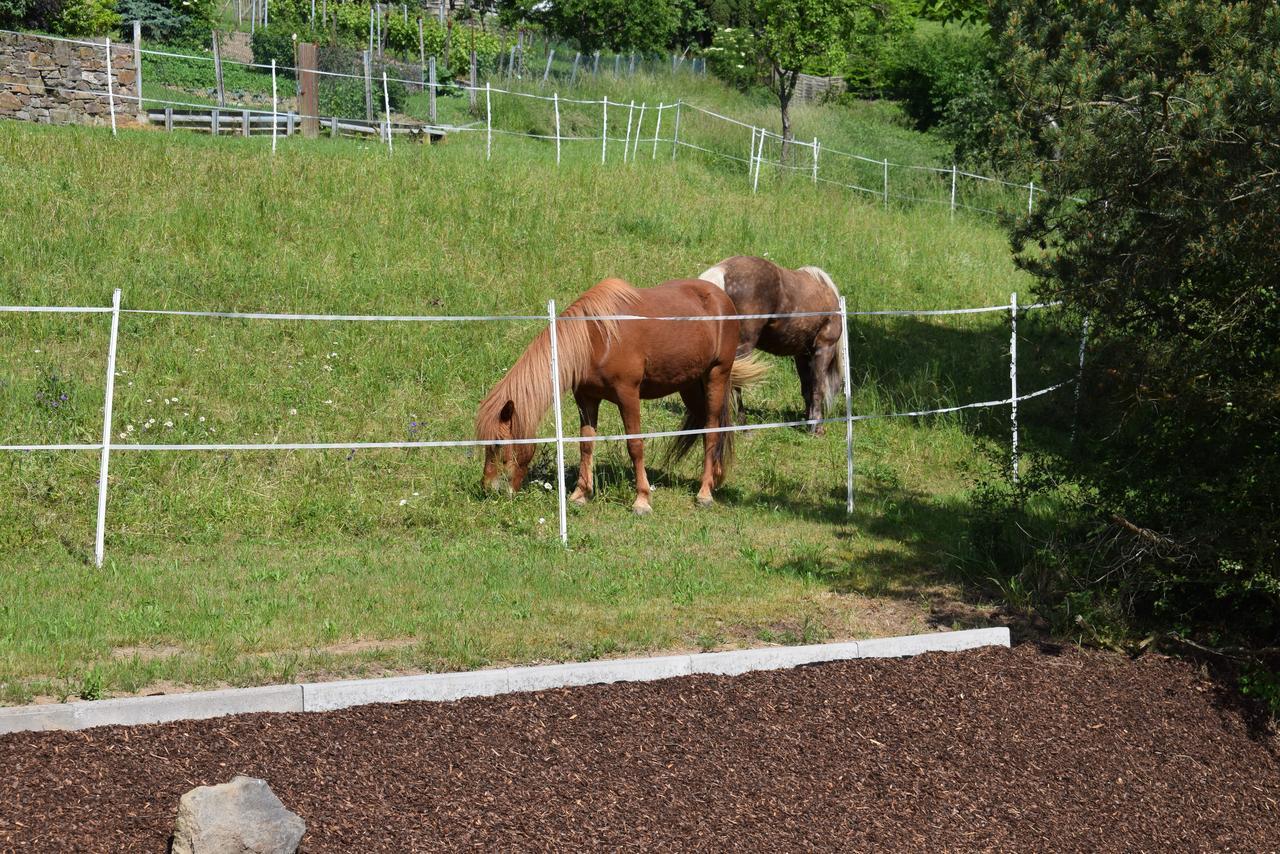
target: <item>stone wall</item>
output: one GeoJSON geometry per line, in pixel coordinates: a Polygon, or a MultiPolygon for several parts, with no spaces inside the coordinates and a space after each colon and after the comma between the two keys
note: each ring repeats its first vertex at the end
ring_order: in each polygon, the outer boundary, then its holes
{"type": "MultiPolygon", "coordinates": [[[[97,45],[67,42],[29,34],[0,33],[0,117],[59,124],[73,123],[104,124],[110,121],[107,81],[105,41],[97,45]]],[[[117,120],[134,116],[138,110],[137,72],[131,44],[113,45],[111,51],[112,72],[117,120]]]]}

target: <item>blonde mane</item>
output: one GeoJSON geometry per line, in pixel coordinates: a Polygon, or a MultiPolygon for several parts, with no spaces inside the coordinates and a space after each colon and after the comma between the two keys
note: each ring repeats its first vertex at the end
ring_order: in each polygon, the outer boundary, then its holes
{"type": "MultiPolygon", "coordinates": [[[[509,400],[513,405],[511,438],[530,438],[534,436],[542,419],[552,402],[553,391],[550,373],[550,330],[544,328],[480,405],[476,420],[476,437],[481,440],[499,438],[502,411],[509,400]]],[[[615,320],[557,322],[557,356],[562,394],[568,394],[577,386],[592,365],[595,358],[591,333],[596,332],[606,348],[617,339],[619,322],[615,320]]],[[[560,318],[604,316],[623,314],[640,299],[640,293],[624,281],[617,279],[605,279],[592,287],[561,313],[560,318]]]]}

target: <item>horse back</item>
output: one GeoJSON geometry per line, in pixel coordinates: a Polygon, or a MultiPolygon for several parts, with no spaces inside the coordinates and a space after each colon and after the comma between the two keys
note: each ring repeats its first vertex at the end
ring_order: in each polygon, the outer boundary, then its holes
{"type": "MultiPolygon", "coordinates": [[[[720,262],[705,273],[716,284],[721,284],[740,314],[786,314],[835,311],[838,307],[838,297],[826,284],[807,272],[782,267],[767,259],[753,256],[736,256],[720,262]]],[[[813,350],[819,339],[829,337],[830,317],[744,319],[741,323],[739,355],[757,348],[781,356],[799,355],[813,350]]]]}

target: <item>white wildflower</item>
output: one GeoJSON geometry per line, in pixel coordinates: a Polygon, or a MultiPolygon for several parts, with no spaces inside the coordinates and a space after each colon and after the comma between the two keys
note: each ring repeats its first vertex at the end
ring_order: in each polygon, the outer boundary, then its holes
{"type": "Polygon", "coordinates": [[[398,502],[400,506],[404,506],[408,503],[407,499],[402,499],[398,502]]]}
{"type": "Polygon", "coordinates": [[[166,420],[163,425],[167,428],[171,428],[174,426],[174,422],[170,420],[166,420]]]}
{"type": "Polygon", "coordinates": [[[295,408],[290,408],[289,413],[291,416],[295,416],[298,414],[298,410],[295,408]]]}
{"type": "Polygon", "coordinates": [[[199,423],[204,423],[207,419],[203,416],[201,416],[197,419],[199,423]]]}

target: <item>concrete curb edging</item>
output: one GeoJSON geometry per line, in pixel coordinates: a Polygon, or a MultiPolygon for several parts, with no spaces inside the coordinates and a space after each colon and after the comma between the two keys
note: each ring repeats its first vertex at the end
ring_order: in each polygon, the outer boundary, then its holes
{"type": "Polygon", "coordinates": [[[461,698],[629,681],[650,681],[689,675],[737,675],[753,671],[782,669],[829,661],[910,656],[934,651],[951,652],[987,646],[1010,646],[1009,629],[1000,627],[804,646],[775,647],[659,657],[595,661],[460,672],[233,689],[157,696],[0,708],[0,734],[38,730],[79,730],[108,725],[133,725],[208,718],[255,712],[323,712],[367,704],[410,701],[453,701],[461,698]]]}

